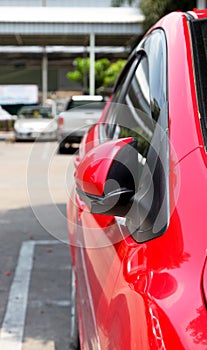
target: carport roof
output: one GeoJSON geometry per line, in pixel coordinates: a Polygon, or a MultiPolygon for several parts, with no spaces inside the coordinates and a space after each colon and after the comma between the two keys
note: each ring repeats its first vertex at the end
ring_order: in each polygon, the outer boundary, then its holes
{"type": "Polygon", "coordinates": [[[29,46],[55,46],[59,45],[68,46],[85,46],[89,45],[89,38],[91,33],[94,33],[96,38],[96,46],[123,46],[128,47],[133,46],[134,42],[139,38],[142,33],[142,25],[144,17],[138,8],[103,8],[63,7],[0,7],[0,45],[29,46]]]}

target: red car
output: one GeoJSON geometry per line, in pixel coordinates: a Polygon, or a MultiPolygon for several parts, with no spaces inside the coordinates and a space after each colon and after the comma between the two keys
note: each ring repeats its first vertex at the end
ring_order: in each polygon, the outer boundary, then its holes
{"type": "Polygon", "coordinates": [[[81,349],[108,350],[155,350],[207,349],[207,269],[206,265],[207,239],[207,81],[207,10],[196,10],[188,13],[174,12],[164,17],[147,33],[131,55],[115,87],[113,96],[105,108],[100,121],[92,127],[82,140],[79,152],[75,159],[74,189],[71,193],[67,211],[70,243],[72,260],[75,276],[79,336],[81,349]]]}

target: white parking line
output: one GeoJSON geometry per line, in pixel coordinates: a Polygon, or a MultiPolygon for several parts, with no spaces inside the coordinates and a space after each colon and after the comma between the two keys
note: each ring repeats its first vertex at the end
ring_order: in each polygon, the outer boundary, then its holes
{"type": "Polygon", "coordinates": [[[41,159],[44,160],[48,159],[49,156],[51,152],[51,144],[48,142],[47,141],[44,145],[44,147],[42,151],[41,159]]]}
{"type": "Polygon", "coordinates": [[[28,298],[29,288],[31,273],[33,266],[34,249],[37,244],[45,245],[56,244],[62,243],[63,242],[49,240],[45,241],[37,240],[39,241],[27,241],[23,242],[21,247],[13,281],[10,290],[7,307],[0,334],[0,350],[22,350],[22,345],[23,337],[28,298]]]}

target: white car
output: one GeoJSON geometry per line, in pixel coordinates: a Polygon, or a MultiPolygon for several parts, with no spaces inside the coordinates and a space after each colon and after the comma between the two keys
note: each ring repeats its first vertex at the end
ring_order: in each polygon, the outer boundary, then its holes
{"type": "Polygon", "coordinates": [[[18,142],[18,140],[33,140],[37,139],[44,140],[57,140],[57,121],[53,115],[51,108],[47,107],[39,106],[23,106],[19,111],[16,119],[14,125],[15,138],[18,142]]]}
{"type": "Polygon", "coordinates": [[[79,95],[71,97],[66,107],[66,111],[60,113],[58,117],[58,134],[57,134],[59,145],[59,153],[63,153],[74,144],[79,144],[82,138],[88,129],[94,124],[98,121],[102,114],[103,109],[105,104],[102,96],[97,95],[93,96],[89,95],[79,95]]]}

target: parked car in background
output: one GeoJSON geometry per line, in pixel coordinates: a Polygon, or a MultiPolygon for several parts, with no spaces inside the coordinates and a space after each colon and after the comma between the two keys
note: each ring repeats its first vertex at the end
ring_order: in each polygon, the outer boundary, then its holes
{"type": "Polygon", "coordinates": [[[14,124],[15,140],[34,140],[38,138],[38,140],[57,140],[57,121],[54,116],[50,107],[38,106],[23,106],[19,111],[16,120],[14,124]]]}
{"type": "Polygon", "coordinates": [[[70,195],[67,211],[70,247],[75,278],[80,343],[81,349],[128,350],[207,350],[207,233],[206,215],[207,199],[207,75],[207,10],[195,10],[186,13],[174,12],[161,19],[145,36],[132,53],[117,83],[111,100],[106,107],[100,120],[84,136],[74,161],[75,171],[73,178],[74,185],[70,195]]]}
{"type": "Polygon", "coordinates": [[[63,153],[67,149],[71,147],[74,143],[79,144],[83,136],[86,132],[101,116],[104,105],[104,100],[102,96],[97,96],[80,95],[71,97],[66,106],[66,110],[60,113],[58,117],[58,135],[59,149],[59,153],[63,153]]]}

